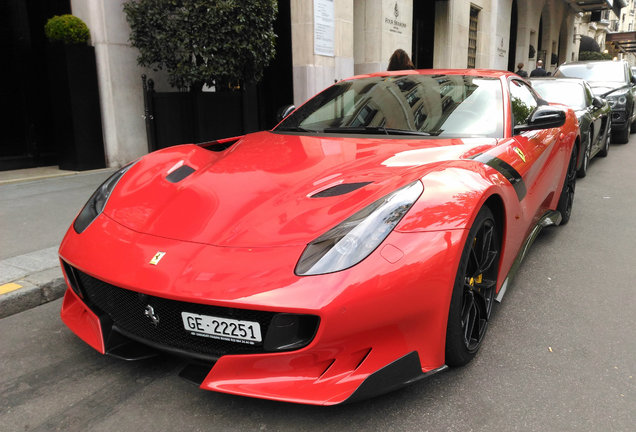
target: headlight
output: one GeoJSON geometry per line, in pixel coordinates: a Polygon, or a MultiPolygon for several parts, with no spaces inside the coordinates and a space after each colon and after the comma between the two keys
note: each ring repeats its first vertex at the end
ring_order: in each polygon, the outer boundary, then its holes
{"type": "Polygon", "coordinates": [[[420,181],[416,181],[378,200],[356,213],[315,240],[308,244],[300,258],[295,270],[296,274],[301,276],[322,274],[340,271],[348,268],[360,262],[376,249],[395,227],[423,192],[423,186],[420,181]]]}
{"type": "Polygon", "coordinates": [[[110,195],[117,183],[123,175],[133,164],[131,163],[121,168],[105,181],[93,194],[89,199],[73,223],[74,230],[80,235],[102,211],[110,195]]]}
{"type": "Polygon", "coordinates": [[[616,108],[614,107],[620,108],[625,106],[627,101],[626,92],[621,92],[623,93],[615,93],[608,96],[607,99],[609,103],[612,108],[616,108]]]}

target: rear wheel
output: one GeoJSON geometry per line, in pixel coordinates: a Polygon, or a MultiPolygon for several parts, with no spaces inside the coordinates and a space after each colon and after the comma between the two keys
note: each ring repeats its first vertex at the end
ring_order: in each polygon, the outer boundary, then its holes
{"type": "Polygon", "coordinates": [[[498,230],[491,210],[487,207],[483,207],[478,214],[473,225],[470,230],[462,254],[452,294],[447,325],[446,344],[446,363],[450,366],[461,366],[466,364],[474,357],[482,342],[486,332],[493,305],[497,280],[500,243],[498,230]]]}
{"type": "Polygon", "coordinates": [[[562,214],[561,226],[565,224],[569,221],[573,204],[576,182],[576,177],[577,149],[576,146],[573,150],[569,163],[567,172],[564,181],[560,198],[556,209],[562,214]]]}

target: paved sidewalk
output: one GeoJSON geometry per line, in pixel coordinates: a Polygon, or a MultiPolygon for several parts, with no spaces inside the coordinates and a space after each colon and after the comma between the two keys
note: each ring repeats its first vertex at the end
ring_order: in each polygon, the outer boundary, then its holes
{"type": "Polygon", "coordinates": [[[66,287],[57,255],[57,246],[14,257],[0,261],[0,319],[61,297],[64,293],[66,287]]]}
{"type": "Polygon", "coordinates": [[[74,215],[97,186],[110,175],[114,168],[78,172],[61,170],[54,166],[8,171],[0,171],[0,226],[0,319],[59,298],[63,295],[66,287],[57,255],[59,244],[74,215]]]}

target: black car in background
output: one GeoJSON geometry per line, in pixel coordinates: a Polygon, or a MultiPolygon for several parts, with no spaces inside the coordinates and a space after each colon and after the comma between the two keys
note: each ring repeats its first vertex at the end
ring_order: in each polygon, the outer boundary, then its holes
{"type": "Polygon", "coordinates": [[[633,75],[629,64],[623,60],[606,60],[602,61],[589,61],[567,62],[559,66],[554,75],[556,77],[570,77],[583,79],[589,83],[595,95],[607,98],[612,110],[612,133],[613,141],[620,143],[627,143],[629,139],[630,129],[636,131],[636,113],[634,102],[636,98],[636,79],[633,75]]]}
{"type": "Polygon", "coordinates": [[[607,156],[611,137],[612,125],[610,104],[606,100],[594,95],[589,84],[583,80],[575,78],[561,78],[547,77],[545,78],[531,78],[530,81],[533,87],[543,99],[569,106],[575,111],[580,127],[582,142],[580,149],[578,169],[577,173],[579,177],[585,177],[589,162],[596,154],[602,157],[607,156]]]}

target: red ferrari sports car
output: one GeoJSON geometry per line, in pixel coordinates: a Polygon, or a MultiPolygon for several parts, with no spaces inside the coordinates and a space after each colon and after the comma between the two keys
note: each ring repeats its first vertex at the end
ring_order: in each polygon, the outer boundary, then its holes
{"type": "Polygon", "coordinates": [[[165,351],[188,359],[181,375],[208,390],[290,402],[329,405],[375,396],[453,366],[466,365],[481,347],[495,299],[500,301],[528,248],[543,226],[568,222],[573,202],[580,135],[576,118],[572,110],[542,101],[527,83],[512,73],[483,70],[425,70],[370,74],[337,82],[295,110],[272,130],[196,145],[181,145],[154,152],[117,171],[94,193],[68,230],[58,252],[68,286],[60,316],[70,329],[99,352],[126,359],[142,359],[165,351]]]}

